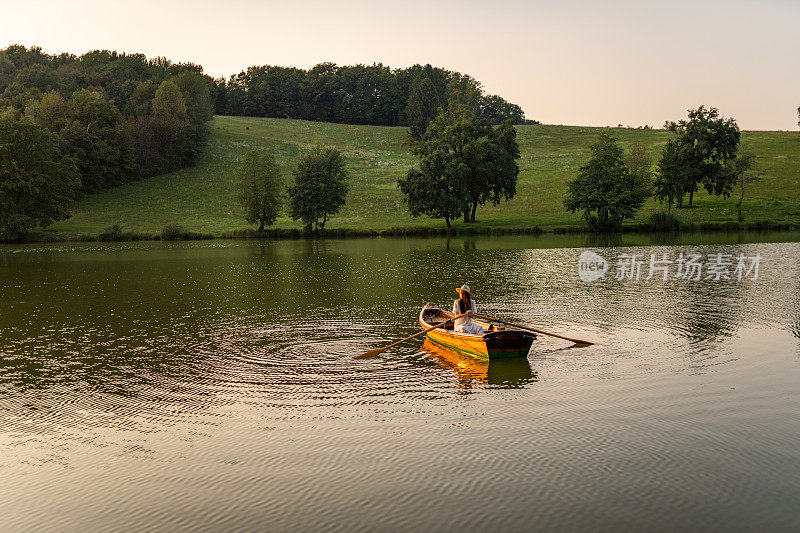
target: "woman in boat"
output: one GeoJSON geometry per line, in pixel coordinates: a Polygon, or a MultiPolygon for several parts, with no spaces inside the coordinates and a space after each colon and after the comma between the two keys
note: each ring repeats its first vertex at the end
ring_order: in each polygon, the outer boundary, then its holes
{"type": "Polygon", "coordinates": [[[455,300],[453,306],[453,315],[468,313],[470,314],[455,320],[454,325],[454,331],[470,334],[479,335],[484,335],[483,328],[472,320],[470,315],[478,312],[474,301],[471,297],[470,287],[465,284],[455,290],[459,293],[459,299],[455,300]]]}

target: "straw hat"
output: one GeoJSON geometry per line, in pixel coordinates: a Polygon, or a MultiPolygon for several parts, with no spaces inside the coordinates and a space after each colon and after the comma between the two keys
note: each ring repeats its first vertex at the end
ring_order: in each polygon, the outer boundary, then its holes
{"type": "Polygon", "coordinates": [[[471,291],[469,285],[465,284],[455,290],[460,293],[461,291],[465,292],[471,296],[471,291]]]}

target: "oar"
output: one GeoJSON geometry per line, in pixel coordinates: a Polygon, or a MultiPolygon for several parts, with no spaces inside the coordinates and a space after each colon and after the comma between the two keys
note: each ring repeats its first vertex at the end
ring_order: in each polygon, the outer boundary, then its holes
{"type": "Polygon", "coordinates": [[[408,340],[426,333],[432,330],[443,327],[447,324],[457,319],[467,315],[467,312],[462,314],[459,314],[433,327],[425,329],[422,331],[396,342],[382,348],[374,349],[360,355],[354,357],[354,359],[361,359],[374,357],[385,351],[385,350],[408,340]]]}
{"type": "Polygon", "coordinates": [[[476,314],[473,314],[472,316],[486,320],[499,323],[518,328],[554,337],[566,340],[581,345],[592,345],[593,343],[588,341],[570,338],[556,334],[551,333],[537,329],[521,325],[508,322],[494,318],[489,317],[476,314]]]}

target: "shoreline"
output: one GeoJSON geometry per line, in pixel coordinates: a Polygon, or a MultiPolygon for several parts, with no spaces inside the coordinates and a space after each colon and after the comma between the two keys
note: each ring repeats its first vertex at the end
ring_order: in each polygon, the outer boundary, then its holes
{"type": "Polygon", "coordinates": [[[483,226],[448,228],[444,227],[395,227],[378,230],[371,229],[359,230],[348,228],[331,229],[308,233],[298,229],[266,229],[260,232],[253,229],[234,229],[216,233],[187,231],[179,235],[163,236],[161,232],[119,232],[111,234],[106,233],[66,232],[42,230],[30,233],[16,241],[0,241],[5,244],[61,242],[123,242],[146,241],[217,240],[253,239],[280,240],[335,239],[389,237],[482,236],[535,235],[554,235],[577,234],[610,236],[626,234],[656,234],[705,233],[726,233],[748,231],[800,231],[800,222],[775,222],[767,221],[747,222],[726,221],[683,224],[679,227],[667,230],[653,228],[646,223],[624,225],[620,232],[596,232],[582,225],[567,225],[546,227],[534,226],[483,226]]]}

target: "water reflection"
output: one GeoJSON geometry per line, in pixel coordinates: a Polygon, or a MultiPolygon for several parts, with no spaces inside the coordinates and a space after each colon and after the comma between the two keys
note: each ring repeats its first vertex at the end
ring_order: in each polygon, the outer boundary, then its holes
{"type": "MultiPolygon", "coordinates": [[[[78,530],[90,515],[115,521],[92,524],[92,529],[197,529],[218,527],[246,530],[332,530],[331,519],[377,530],[526,529],[534,522],[549,530],[626,529],[635,515],[642,529],[741,529],[798,530],[796,503],[800,490],[798,466],[800,343],[800,244],[733,244],[740,236],[720,235],[708,252],[759,254],[766,260],[760,279],[741,283],[673,280],[580,282],[575,266],[583,245],[620,245],[582,235],[534,237],[256,242],[131,243],[16,246],[0,249],[0,494],[13,500],[0,507],[0,519],[8,530],[78,530]],[[404,343],[371,360],[355,361],[352,356],[419,332],[416,316],[426,300],[448,307],[465,281],[472,286],[482,313],[599,343],[573,351],[565,341],[540,336],[531,359],[482,362],[427,343],[404,343]],[[515,486],[535,487],[509,498],[491,498],[515,486]],[[430,507],[431,495],[444,504],[430,507]]],[[[710,236],[680,237],[674,250],[655,245],[651,235],[623,235],[623,248],[599,248],[602,254],[668,252],[702,248],[710,236]]]]}
{"type": "Polygon", "coordinates": [[[458,387],[464,391],[470,391],[474,388],[486,385],[494,385],[500,388],[521,388],[529,383],[539,381],[536,373],[532,371],[528,358],[519,358],[504,360],[483,361],[476,358],[463,355],[456,351],[445,348],[433,342],[426,338],[422,345],[421,350],[432,360],[442,367],[452,371],[456,374],[458,387]]]}

